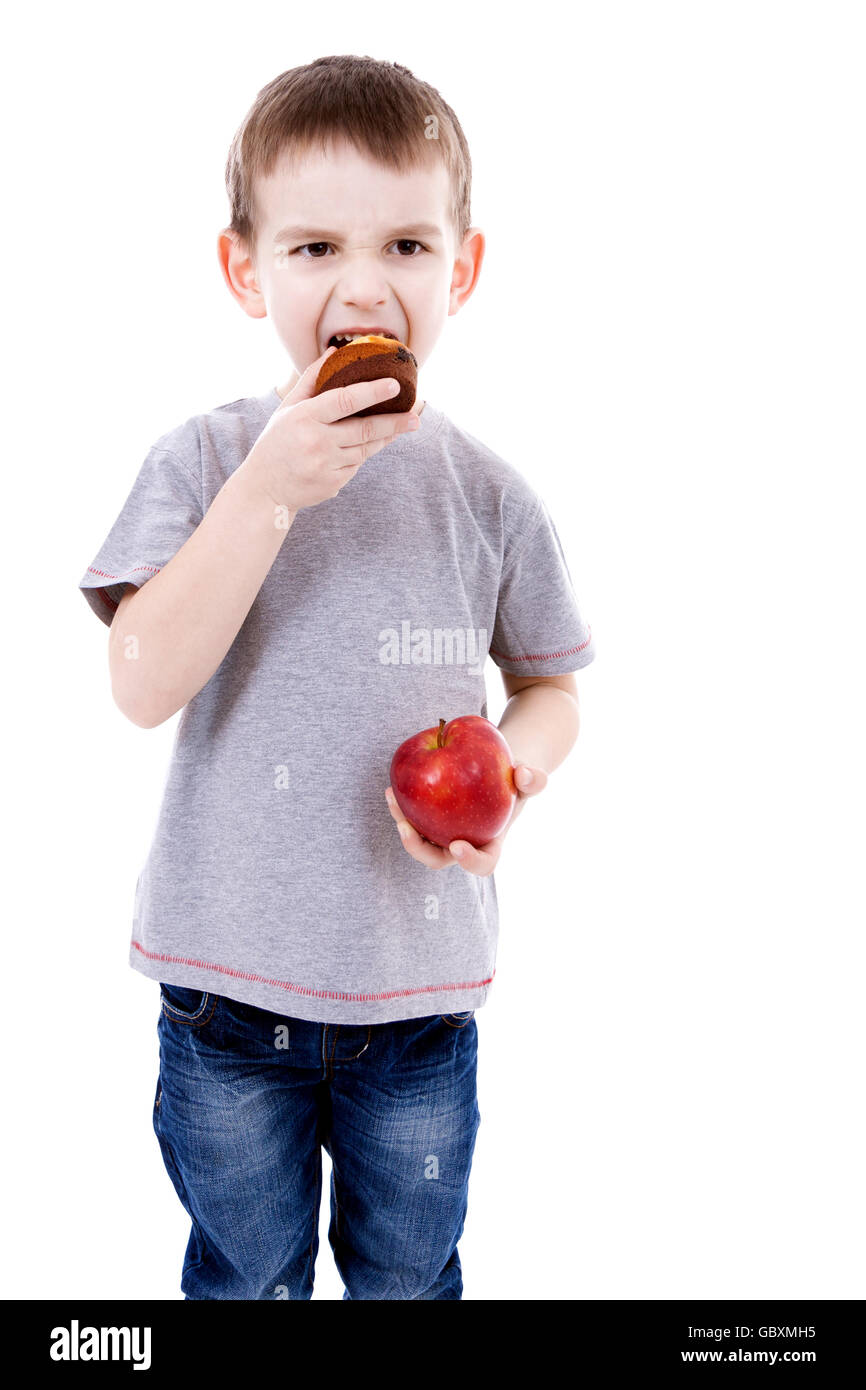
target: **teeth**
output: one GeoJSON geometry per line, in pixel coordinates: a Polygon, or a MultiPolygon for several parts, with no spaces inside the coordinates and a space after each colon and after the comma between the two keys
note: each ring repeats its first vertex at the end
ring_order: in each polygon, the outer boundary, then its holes
{"type": "Polygon", "coordinates": [[[363,340],[371,336],[382,336],[378,334],[363,334],[358,333],[354,334],[336,334],[331,336],[339,343],[346,343],[356,341],[363,340]]]}

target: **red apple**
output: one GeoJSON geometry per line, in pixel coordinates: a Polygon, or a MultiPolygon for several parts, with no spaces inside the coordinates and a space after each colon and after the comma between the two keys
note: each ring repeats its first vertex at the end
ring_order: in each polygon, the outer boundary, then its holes
{"type": "Polygon", "coordinates": [[[505,738],[492,722],[480,715],[465,715],[424,730],[407,739],[397,748],[390,765],[390,783],[397,803],[404,816],[419,833],[434,844],[446,848],[455,839],[464,839],[477,848],[491,841],[509,822],[517,795],[511,753],[505,738]]]}

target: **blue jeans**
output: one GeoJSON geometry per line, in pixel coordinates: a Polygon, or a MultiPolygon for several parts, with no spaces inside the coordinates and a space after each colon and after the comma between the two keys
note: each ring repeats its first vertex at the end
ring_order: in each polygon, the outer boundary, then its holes
{"type": "Polygon", "coordinates": [[[180,1285],[188,1299],[310,1299],[318,1240],[323,1145],[332,1160],[329,1240],[348,1300],[461,1299],[462,1275],[457,1249],[467,1209],[469,1172],[480,1118],[476,1092],[477,1028],[473,1011],[366,1025],[322,1024],[279,1015],[215,994],[161,983],[160,1066],[152,1119],[167,1171],[192,1223],[180,1285]]]}

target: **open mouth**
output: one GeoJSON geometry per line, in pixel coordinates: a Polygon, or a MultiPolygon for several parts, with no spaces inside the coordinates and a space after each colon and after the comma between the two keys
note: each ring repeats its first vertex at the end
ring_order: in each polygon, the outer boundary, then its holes
{"type": "Polygon", "coordinates": [[[333,335],[328,341],[327,347],[334,346],[338,348],[343,346],[353,341],[364,340],[372,336],[388,338],[394,341],[400,341],[393,334],[385,330],[371,330],[367,333],[359,333],[337,334],[333,335]]]}

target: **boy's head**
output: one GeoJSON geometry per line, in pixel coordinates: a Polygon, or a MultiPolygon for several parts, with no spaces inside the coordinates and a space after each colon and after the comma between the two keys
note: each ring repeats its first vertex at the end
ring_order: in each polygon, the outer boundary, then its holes
{"type": "Polygon", "coordinates": [[[233,140],[225,171],[232,219],[217,241],[220,263],[230,290],[250,317],[272,317],[279,338],[300,373],[322,354],[334,333],[385,328],[408,345],[420,364],[429,356],[448,315],[456,313],[475,288],[484,252],[484,234],[470,226],[471,163],[466,139],[454,113],[436,91],[400,65],[348,55],[323,58],[281,74],[260,92],[233,140]]]}

